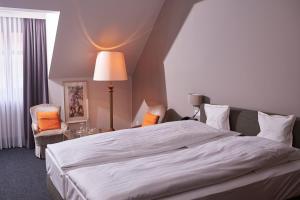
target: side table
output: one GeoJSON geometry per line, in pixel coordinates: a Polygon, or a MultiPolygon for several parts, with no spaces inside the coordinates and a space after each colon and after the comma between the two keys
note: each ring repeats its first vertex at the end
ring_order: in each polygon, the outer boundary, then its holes
{"type": "Polygon", "coordinates": [[[96,134],[101,133],[102,133],[102,130],[100,129],[91,129],[90,131],[86,131],[72,130],[66,130],[63,134],[63,138],[64,142],[65,140],[69,140],[78,138],[87,136],[96,134]]]}

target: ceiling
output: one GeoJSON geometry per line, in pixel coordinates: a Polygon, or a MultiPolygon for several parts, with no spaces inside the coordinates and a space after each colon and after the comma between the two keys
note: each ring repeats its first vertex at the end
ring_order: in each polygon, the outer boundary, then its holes
{"type": "Polygon", "coordinates": [[[84,1],[76,0],[53,0],[49,1],[33,0],[20,1],[18,0],[0,0],[0,7],[7,7],[51,10],[60,11],[60,15],[50,72],[50,78],[87,77],[92,77],[97,52],[103,50],[120,51],[124,52],[126,61],[128,74],[131,75],[134,71],[138,60],[162,6],[165,0],[88,0],[84,1]]]}

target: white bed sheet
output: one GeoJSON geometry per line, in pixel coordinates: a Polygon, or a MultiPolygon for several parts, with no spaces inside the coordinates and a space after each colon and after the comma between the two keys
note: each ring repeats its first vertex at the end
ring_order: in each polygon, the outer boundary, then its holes
{"type": "MultiPolygon", "coordinates": [[[[65,178],[66,180],[65,174],[70,170],[79,168],[81,167],[77,167],[70,169],[64,169],[60,168],[54,157],[51,152],[47,148],[46,150],[46,169],[47,173],[51,180],[53,184],[56,188],[62,197],[65,198],[66,182],[65,178]]],[[[210,142],[211,142],[230,136],[228,135],[224,135],[216,138],[213,138],[209,140],[201,142],[200,143],[191,145],[191,147],[192,147],[210,142]]],[[[94,165],[91,164],[84,167],[86,167],[96,165],[97,163],[93,164],[94,165]]],[[[238,135],[238,133],[236,133],[232,132],[232,135],[238,135]]]]}
{"type": "MultiPolygon", "coordinates": [[[[107,200],[120,199],[154,199],[180,192],[191,190],[195,188],[202,188],[209,185],[213,185],[245,175],[254,170],[266,168],[288,162],[295,159],[300,160],[300,156],[299,151],[284,144],[257,137],[248,137],[229,137],[195,147],[173,152],[146,157],[128,160],[120,162],[81,168],[69,171],[67,174],[88,199],[92,199],[96,200],[100,197],[107,200]]],[[[66,199],[71,199],[72,195],[67,191],[66,199]]]]}
{"type": "Polygon", "coordinates": [[[47,146],[48,151],[50,151],[60,168],[67,169],[73,169],[77,167],[87,166],[96,163],[108,163],[112,161],[121,161],[130,158],[165,152],[208,140],[225,135],[229,135],[232,133],[218,130],[208,126],[203,123],[190,120],[185,121],[169,122],[153,126],[141,128],[120,130],[112,133],[108,133],[98,134],[76,139],[53,144],[47,146]]]}
{"type": "Polygon", "coordinates": [[[273,167],[269,169],[263,169],[235,179],[218,184],[195,190],[179,194],[162,199],[167,200],[197,199],[213,200],[220,200],[237,199],[250,200],[257,199],[281,200],[286,199],[300,195],[300,191],[295,189],[300,187],[300,161],[294,161],[288,163],[273,167]]]}
{"type": "MultiPolygon", "coordinates": [[[[260,199],[281,200],[300,195],[299,189],[300,187],[300,161],[291,161],[291,162],[283,164],[266,169],[262,169],[234,179],[210,186],[199,189],[186,192],[163,198],[163,200],[188,200],[192,199],[203,200],[217,200],[240,199],[247,200],[260,199]]],[[[69,196],[68,200],[87,200],[81,192],[68,176],[65,181],[68,183],[68,192],[69,196]]]]}
{"type": "MultiPolygon", "coordinates": [[[[81,163],[78,158],[74,164],[68,160],[68,167],[63,168],[58,161],[61,157],[60,153],[51,150],[51,146],[52,147],[60,146],[60,150],[64,146],[60,144],[48,145],[46,152],[46,165],[47,173],[56,188],[62,197],[65,198],[65,192],[66,188],[65,181],[65,175],[68,171],[79,168],[84,167],[105,163],[102,161],[101,154],[97,155],[96,156],[94,152],[96,151],[98,141],[102,139],[102,135],[96,136],[93,135],[82,138],[85,142],[81,149],[78,141],[80,140],[75,141],[76,145],[76,153],[74,148],[67,156],[65,153],[64,157],[71,157],[75,154],[87,155],[89,159],[87,164],[83,159],[81,163]]],[[[166,135],[168,132],[165,131],[175,130],[175,131],[179,133],[173,134],[172,138],[175,138],[183,131],[182,134],[190,134],[189,137],[191,138],[196,135],[197,137],[197,132],[200,132],[200,136],[195,140],[190,139],[187,137],[185,137],[185,141],[181,141],[177,139],[175,141],[181,144],[187,144],[187,146],[191,146],[198,145],[217,140],[221,138],[235,135],[239,135],[241,133],[234,132],[220,131],[216,129],[209,127],[202,123],[193,121],[180,121],[177,123],[181,126],[184,125],[184,131],[181,129],[176,130],[176,126],[174,130],[174,124],[175,123],[165,123],[163,126],[166,135]],[[211,136],[205,136],[206,132],[211,136]]],[[[168,144],[169,147],[161,150],[169,150],[164,152],[176,150],[176,147],[180,147],[176,144],[169,143],[168,144]]],[[[148,156],[158,153],[164,153],[154,148],[156,145],[149,148],[149,150],[153,150],[153,154],[148,153],[151,151],[145,152],[148,156]]],[[[73,141],[68,141],[65,143],[67,147],[68,146],[72,145],[73,141]]],[[[158,125],[155,127],[145,127],[148,129],[153,130],[151,129],[157,130],[158,125]]],[[[111,161],[120,161],[120,157],[117,157],[111,161]]],[[[138,129],[134,129],[135,133],[138,129]]],[[[106,135],[112,133],[105,133],[106,135]]],[[[124,157],[123,160],[128,158],[124,157]]],[[[124,130],[127,132],[129,130],[124,130]]],[[[181,136],[177,138],[182,138],[181,136]]],[[[105,159],[107,160],[107,156],[105,159]]]]}

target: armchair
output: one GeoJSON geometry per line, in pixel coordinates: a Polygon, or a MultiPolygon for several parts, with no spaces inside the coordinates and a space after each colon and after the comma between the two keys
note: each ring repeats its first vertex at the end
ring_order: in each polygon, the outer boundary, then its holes
{"type": "MultiPolygon", "coordinates": [[[[158,115],[159,117],[158,123],[162,123],[164,121],[164,117],[166,112],[166,108],[165,106],[160,104],[161,105],[154,105],[148,106],[147,104],[148,109],[147,107],[147,112],[151,113],[155,115],[158,115]]],[[[135,125],[130,128],[137,128],[143,126],[139,124],[137,125],[135,125]]],[[[143,119],[141,118],[142,119],[138,119],[138,121],[142,122],[143,119]]]]}
{"type": "Polygon", "coordinates": [[[32,130],[34,135],[35,145],[35,155],[39,158],[44,159],[45,157],[45,150],[47,146],[47,144],[50,144],[59,142],[63,141],[63,134],[67,129],[67,125],[63,122],[61,122],[61,129],[56,129],[39,132],[38,130],[37,113],[38,112],[58,112],[60,115],[60,106],[58,106],[47,104],[39,104],[41,105],[34,106],[30,108],[30,113],[32,120],[32,130]]]}

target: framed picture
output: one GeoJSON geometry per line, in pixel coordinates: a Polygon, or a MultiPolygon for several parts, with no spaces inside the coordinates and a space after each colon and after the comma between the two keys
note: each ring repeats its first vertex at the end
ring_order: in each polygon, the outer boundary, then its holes
{"type": "Polygon", "coordinates": [[[64,94],[65,114],[66,122],[69,123],[86,122],[88,119],[88,109],[87,88],[87,82],[85,81],[76,81],[72,82],[64,82],[64,94]]]}

